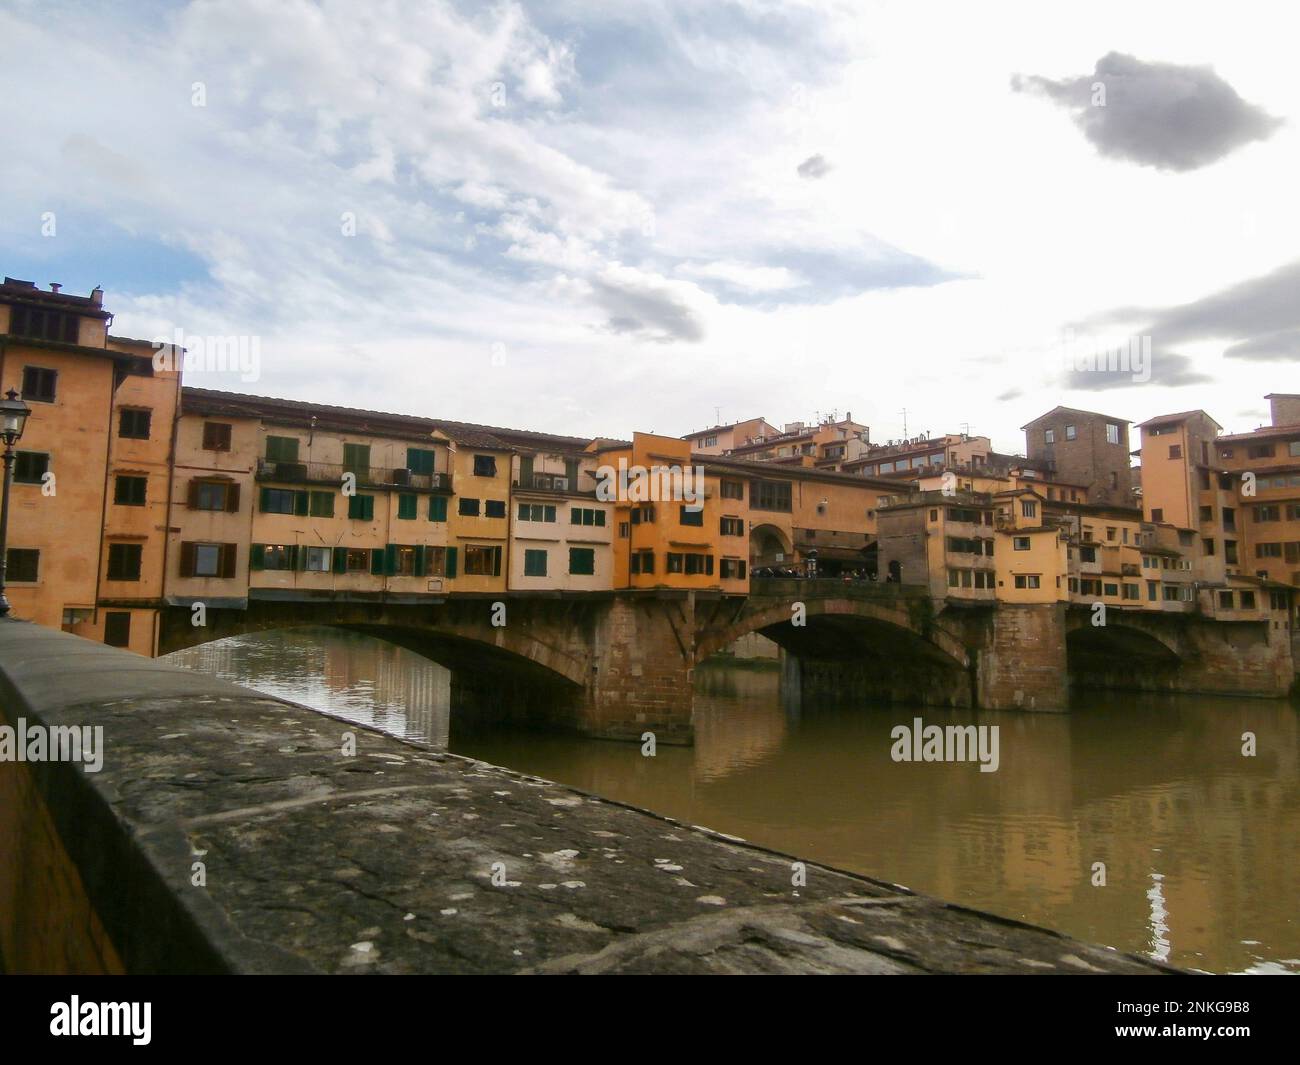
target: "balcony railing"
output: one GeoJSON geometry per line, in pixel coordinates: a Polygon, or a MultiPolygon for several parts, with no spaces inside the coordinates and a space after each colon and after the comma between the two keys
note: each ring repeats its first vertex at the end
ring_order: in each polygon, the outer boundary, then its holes
{"type": "Polygon", "coordinates": [[[577,478],[571,478],[563,474],[535,474],[530,478],[514,481],[514,488],[537,491],[549,491],[595,497],[596,493],[594,489],[586,490],[580,489],[576,483],[577,478]]]}
{"type": "Polygon", "coordinates": [[[341,484],[345,473],[354,473],[358,487],[402,488],[429,491],[451,491],[452,479],[449,473],[417,473],[401,468],[352,467],[339,463],[303,462],[288,462],[260,458],[257,465],[256,480],[290,483],[341,484]]]}

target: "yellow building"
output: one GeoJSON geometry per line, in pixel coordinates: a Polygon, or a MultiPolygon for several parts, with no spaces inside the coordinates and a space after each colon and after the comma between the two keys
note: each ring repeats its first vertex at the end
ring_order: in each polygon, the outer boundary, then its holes
{"type": "Polygon", "coordinates": [[[150,655],[155,648],[157,608],[161,602],[169,464],[180,375],[154,366],[154,348],[150,343],[109,335],[112,315],[103,308],[101,289],[82,298],[7,277],[0,287],[0,391],[17,390],[32,411],[16,449],[8,537],[6,589],[15,615],[150,655]]]}

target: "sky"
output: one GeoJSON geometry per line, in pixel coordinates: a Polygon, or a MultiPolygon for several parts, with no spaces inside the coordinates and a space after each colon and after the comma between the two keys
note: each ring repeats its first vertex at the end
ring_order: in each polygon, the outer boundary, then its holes
{"type": "Polygon", "coordinates": [[[584,436],[674,435],[760,415],[777,424],[849,413],[883,443],[907,434],[967,431],[991,436],[999,451],[1024,451],[1020,426],[1060,403],[1132,420],[1203,407],[1231,432],[1267,423],[1267,392],[1300,392],[1300,72],[1293,61],[1298,17],[1277,3],[971,3],[574,0],[499,4],[401,0],[209,0],[121,5],[0,0],[0,88],[7,103],[0,160],[0,273],[83,294],[101,284],[117,336],[251,337],[258,354],[256,373],[192,367],[190,385],[584,436]]]}

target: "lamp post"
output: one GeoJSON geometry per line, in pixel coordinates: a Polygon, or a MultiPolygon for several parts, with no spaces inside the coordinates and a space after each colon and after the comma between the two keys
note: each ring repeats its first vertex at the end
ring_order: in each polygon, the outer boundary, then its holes
{"type": "Polygon", "coordinates": [[[3,493],[0,499],[0,617],[7,616],[11,610],[5,593],[5,583],[7,564],[7,531],[12,470],[15,458],[13,448],[15,443],[21,438],[30,409],[11,388],[0,402],[0,438],[4,442],[3,461],[3,493]]]}

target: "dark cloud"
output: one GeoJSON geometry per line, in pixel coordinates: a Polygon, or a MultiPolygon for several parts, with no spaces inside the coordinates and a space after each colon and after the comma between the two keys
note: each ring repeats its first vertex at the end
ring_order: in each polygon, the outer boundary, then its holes
{"type": "Polygon", "coordinates": [[[1259,107],[1245,101],[1212,68],[1145,61],[1113,51],[1097,61],[1094,74],[1058,80],[1039,76],[1013,77],[1011,86],[1017,91],[1038,92],[1071,111],[1075,122],[1102,155],[1164,170],[1188,171],[1211,164],[1247,143],[1268,138],[1282,122],[1259,107]]]}
{"type": "Polygon", "coordinates": [[[832,168],[824,156],[818,153],[803,161],[797,168],[797,172],[801,177],[809,179],[819,179],[825,176],[832,168]]]}
{"type": "Polygon", "coordinates": [[[698,342],[704,338],[703,325],[693,310],[666,287],[627,277],[608,276],[591,280],[593,297],[598,305],[609,314],[605,327],[610,331],[634,336],[640,339],[666,343],[675,341],[698,342]]]}
{"type": "Polygon", "coordinates": [[[1019,389],[1014,388],[1006,391],[995,397],[995,401],[1000,402],[1007,402],[1020,397],[1024,393],[1019,389]]]}
{"type": "Polygon", "coordinates": [[[1232,345],[1224,353],[1225,357],[1245,360],[1267,362],[1292,362],[1300,364],[1300,329],[1292,329],[1264,335],[1232,345]]]}
{"type": "Polygon", "coordinates": [[[1067,371],[1061,382],[1064,388],[1076,391],[1099,392],[1150,384],[1167,387],[1177,387],[1212,382],[1212,377],[1196,369],[1190,357],[1166,350],[1152,350],[1150,357],[1150,370],[1149,377],[1144,373],[1136,374],[1131,370],[1100,369],[1096,370],[1077,369],[1067,371]]]}

